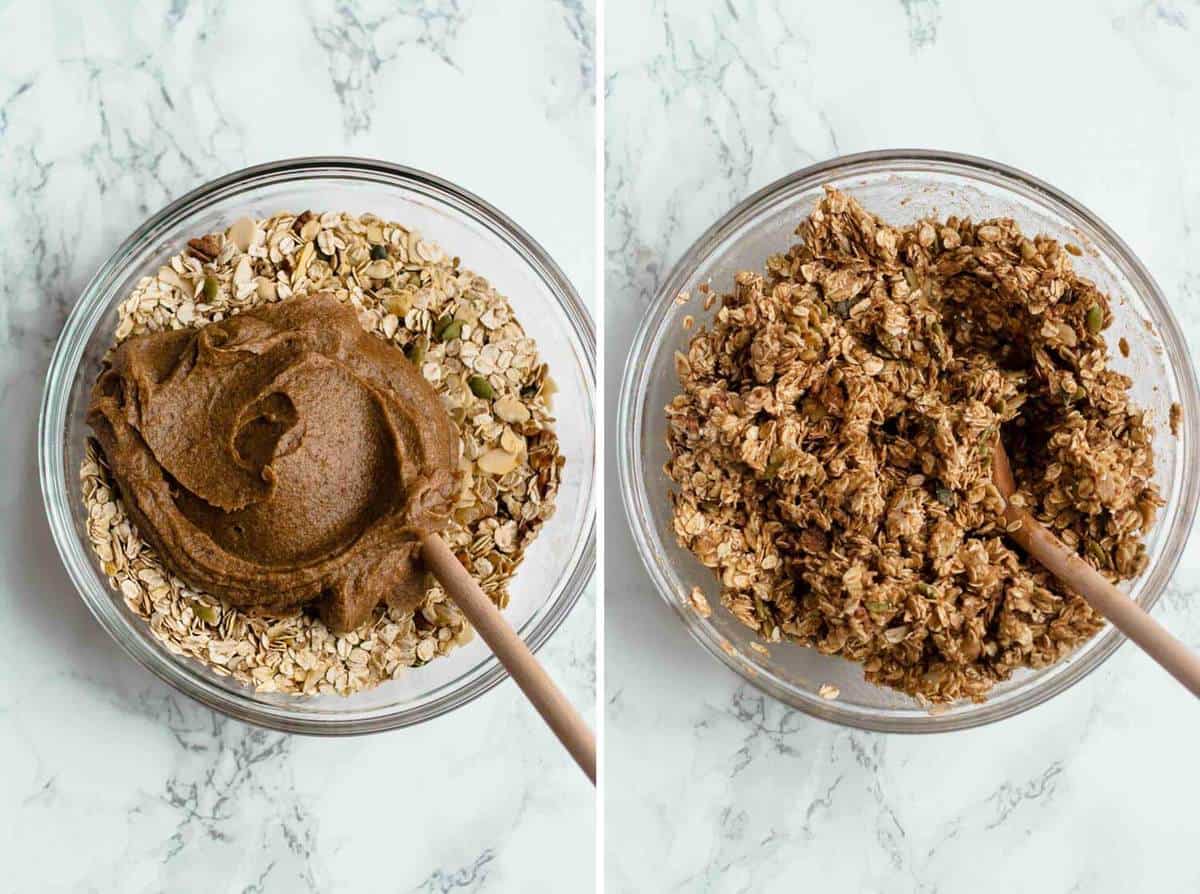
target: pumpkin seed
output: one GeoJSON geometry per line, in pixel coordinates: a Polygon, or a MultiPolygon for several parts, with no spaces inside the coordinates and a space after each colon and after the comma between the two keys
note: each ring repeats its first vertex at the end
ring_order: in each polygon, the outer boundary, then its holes
{"type": "Polygon", "coordinates": [[[484,399],[490,399],[494,397],[495,393],[491,384],[483,375],[474,374],[468,378],[467,383],[471,391],[478,397],[484,399]]]}
{"type": "Polygon", "coordinates": [[[434,334],[435,338],[439,341],[446,342],[460,337],[463,326],[463,322],[448,315],[441,318],[435,327],[434,334]]]}
{"type": "Polygon", "coordinates": [[[203,602],[194,598],[191,602],[191,606],[195,615],[207,623],[212,624],[218,623],[220,619],[220,610],[215,606],[203,602]]]}
{"type": "Polygon", "coordinates": [[[419,367],[424,361],[427,349],[427,339],[423,336],[418,336],[416,339],[404,348],[405,355],[410,362],[419,367]]]}

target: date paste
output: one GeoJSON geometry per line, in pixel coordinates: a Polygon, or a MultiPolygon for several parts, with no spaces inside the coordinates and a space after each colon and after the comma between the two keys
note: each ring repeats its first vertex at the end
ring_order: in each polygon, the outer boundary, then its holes
{"type": "Polygon", "coordinates": [[[436,393],[397,348],[362,330],[354,309],[326,293],[250,310],[206,327],[136,336],[118,346],[93,390],[88,417],[133,522],[183,581],[239,607],[279,612],[310,604],[334,632],[350,631],[368,620],[381,600],[403,607],[416,605],[424,591],[424,573],[419,560],[420,537],[446,525],[458,491],[459,435],[436,393]]]}

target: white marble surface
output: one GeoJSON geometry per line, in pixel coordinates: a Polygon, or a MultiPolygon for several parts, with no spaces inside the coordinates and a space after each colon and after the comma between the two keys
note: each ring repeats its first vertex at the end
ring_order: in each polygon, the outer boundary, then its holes
{"type": "MultiPolygon", "coordinates": [[[[424,727],[359,739],[332,741],[275,734],[228,721],[176,694],[129,661],[96,625],[72,590],[50,544],[41,508],[34,455],[36,411],[50,348],[68,309],[99,263],[148,213],[212,177],[252,163],[323,152],[374,156],[422,167],[462,184],[508,212],[546,246],[590,300],[593,268],[593,12],[588,0],[369,2],[233,3],[193,0],[94,3],[0,2],[0,416],[4,417],[0,597],[0,890],[139,892],[565,891],[590,889],[594,868],[592,791],[510,683],[424,727]]],[[[594,594],[589,594],[542,654],[574,701],[589,708],[594,696],[594,594]]]]}
{"type": "MultiPolygon", "coordinates": [[[[950,149],[998,158],[1057,184],[1112,223],[1153,271],[1187,328],[1193,351],[1200,350],[1200,6],[1183,0],[972,3],[902,0],[849,3],[747,2],[743,0],[609,0],[607,21],[607,394],[610,419],[628,342],[647,302],[675,259],[709,223],[752,190],[813,161],[856,150],[908,146],[950,149]]],[[[1092,677],[1044,706],[993,727],[938,737],[885,736],[844,730],[799,714],[743,685],[693,643],[651,589],[626,531],[609,457],[606,513],[607,880],[610,891],[1061,892],[1196,891],[1200,885],[1195,849],[1195,804],[1200,785],[1195,753],[1200,717],[1196,702],[1132,647],[1124,647],[1092,677]]],[[[1200,649],[1200,544],[1193,543],[1156,615],[1188,643],[1200,649]]]]}

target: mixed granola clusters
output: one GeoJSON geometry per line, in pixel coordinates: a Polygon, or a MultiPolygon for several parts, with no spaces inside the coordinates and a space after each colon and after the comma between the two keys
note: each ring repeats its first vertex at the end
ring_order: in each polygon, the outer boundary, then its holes
{"type": "Polygon", "coordinates": [[[741,271],[713,319],[675,359],[682,392],[666,407],[675,532],[679,541],[720,577],[722,604],[767,642],[791,641],[862,663],[868,680],[934,703],[983,696],[1018,667],[1042,667],[1062,658],[1101,629],[1102,618],[1005,539],[1002,498],[990,480],[991,452],[997,436],[1005,441],[1023,504],[1111,580],[1136,577],[1148,560],[1141,540],[1162,501],[1153,483],[1152,428],[1129,399],[1130,379],[1110,369],[1103,331],[1110,321],[1109,299],[1071,269],[1072,246],[1022,234],[1012,221],[926,220],[904,228],[891,227],[839,192],[829,190],[797,231],[801,240],[786,253],[767,259],[765,274],[741,271]]]}
{"type": "MultiPolygon", "coordinates": [[[[509,603],[508,585],[528,546],[554,511],[563,459],[555,433],[551,399],[557,388],[505,297],[484,279],[406,226],[368,214],[303,212],[237,220],[226,230],[194,239],[154,275],[142,278],[119,309],[114,346],[134,335],[198,327],[296,296],[323,293],[352,308],[364,330],[399,347],[437,393],[459,432],[462,447],[458,471],[462,485],[442,536],[501,609],[509,603]]],[[[80,475],[90,540],[113,587],[170,651],[197,659],[216,672],[266,692],[348,694],[367,689],[448,652],[474,635],[462,614],[431,577],[414,611],[381,603],[365,624],[347,632],[334,632],[318,615],[300,611],[269,614],[243,610],[190,587],[171,572],[132,523],[103,453],[90,441],[80,475]]]]}

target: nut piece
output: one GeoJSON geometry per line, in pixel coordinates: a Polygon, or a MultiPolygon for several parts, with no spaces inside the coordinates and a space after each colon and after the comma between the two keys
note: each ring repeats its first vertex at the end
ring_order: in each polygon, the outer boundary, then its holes
{"type": "Polygon", "coordinates": [[[515,396],[516,395],[506,395],[495,402],[493,409],[496,416],[507,423],[520,424],[527,421],[532,417],[529,408],[515,396]]]}
{"type": "Polygon", "coordinates": [[[251,260],[249,256],[243,256],[238,263],[235,269],[232,277],[235,284],[240,285],[250,282],[253,277],[253,272],[251,260]]]}
{"type": "Polygon", "coordinates": [[[311,242],[306,242],[301,251],[292,276],[292,283],[294,284],[300,281],[303,277],[311,260],[315,253],[315,245],[311,242]]]}
{"type": "Polygon", "coordinates": [[[509,428],[505,428],[501,435],[500,443],[503,450],[519,455],[522,451],[524,447],[524,443],[523,439],[509,428]]]}
{"type": "Polygon", "coordinates": [[[236,246],[239,251],[246,252],[253,243],[256,231],[256,225],[254,220],[250,218],[240,218],[231,225],[226,234],[229,241],[236,246]]]}
{"type": "Polygon", "coordinates": [[[312,241],[320,231],[321,228],[319,219],[314,218],[305,222],[299,231],[300,238],[306,242],[312,241]]]}
{"type": "Polygon", "coordinates": [[[500,448],[492,448],[478,458],[477,464],[481,470],[491,475],[499,477],[511,472],[516,466],[518,458],[516,454],[500,448]]]}
{"type": "Polygon", "coordinates": [[[375,260],[368,264],[364,271],[367,276],[374,279],[387,279],[393,275],[393,264],[389,261],[385,259],[383,260],[375,260]]]}
{"type": "Polygon", "coordinates": [[[202,237],[189,240],[188,246],[192,254],[203,261],[212,261],[219,255],[221,248],[221,237],[216,234],[209,234],[202,237]]]}

